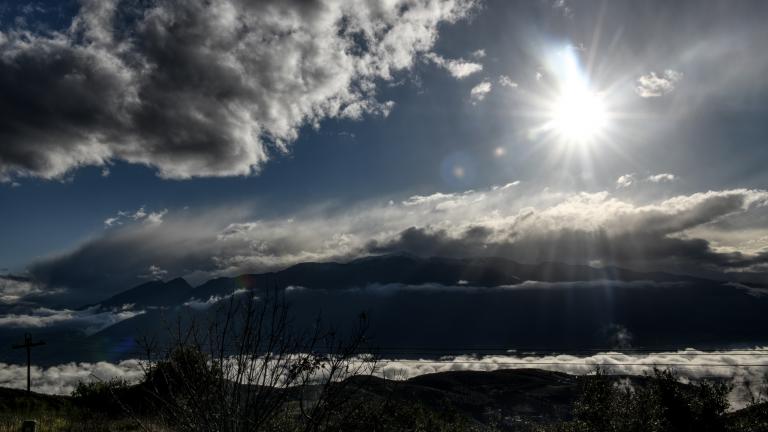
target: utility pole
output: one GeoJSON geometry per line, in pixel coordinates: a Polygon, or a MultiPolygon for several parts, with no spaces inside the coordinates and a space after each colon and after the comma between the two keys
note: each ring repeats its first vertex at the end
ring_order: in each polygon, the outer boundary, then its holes
{"type": "Polygon", "coordinates": [[[23,344],[17,344],[12,346],[13,350],[14,349],[26,348],[27,360],[27,392],[29,393],[31,390],[31,348],[38,346],[45,345],[45,342],[41,341],[33,342],[31,334],[27,333],[25,335],[25,340],[23,344]]]}

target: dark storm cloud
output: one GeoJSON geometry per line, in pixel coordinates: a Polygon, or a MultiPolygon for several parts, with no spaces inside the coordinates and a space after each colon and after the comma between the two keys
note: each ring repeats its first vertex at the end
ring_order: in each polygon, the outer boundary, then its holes
{"type": "Polygon", "coordinates": [[[387,114],[393,103],[375,100],[376,83],[412,66],[415,56],[428,51],[436,40],[438,23],[461,19],[472,5],[470,0],[424,0],[385,2],[323,1],[270,1],[250,2],[238,0],[198,1],[156,0],[141,6],[133,2],[85,0],[67,30],[39,34],[18,26],[0,32],[0,154],[0,180],[20,176],[58,177],[82,165],[101,165],[114,158],[153,166],[165,177],[245,175],[256,171],[272,151],[287,151],[288,144],[297,138],[299,127],[333,117],[358,118],[365,113],[387,114]]]}
{"type": "Polygon", "coordinates": [[[666,237],[652,231],[617,234],[610,234],[604,231],[564,230],[528,238],[518,241],[488,241],[468,231],[454,237],[448,235],[446,231],[412,227],[402,232],[394,239],[383,243],[371,242],[368,246],[370,253],[387,253],[405,251],[423,256],[465,257],[470,256],[498,256],[511,258],[523,262],[555,261],[576,262],[597,262],[601,264],[624,265],[634,268],[675,270],[695,273],[699,270],[723,271],[741,269],[768,264],[768,253],[763,252],[755,255],[746,255],[740,252],[716,252],[707,240],[666,237]]]}
{"type": "Polygon", "coordinates": [[[191,221],[183,219],[172,220],[162,224],[162,219],[152,220],[147,217],[137,220],[133,224],[107,230],[103,236],[87,241],[72,251],[33,264],[30,269],[36,281],[51,287],[61,287],[67,289],[66,294],[52,299],[72,305],[102,300],[118,292],[147,281],[164,277],[170,273],[174,275],[216,271],[216,257],[218,253],[215,239],[217,231],[226,228],[209,217],[191,221]]]}
{"type": "MultiPolygon", "coordinates": [[[[690,238],[683,233],[687,230],[717,221],[748,208],[755,197],[746,191],[742,193],[710,193],[694,197],[681,197],[667,201],[665,206],[640,208],[630,211],[619,209],[608,224],[588,229],[565,225],[553,230],[530,229],[524,232],[514,228],[516,224],[493,228],[485,226],[471,226],[454,234],[445,229],[436,229],[429,227],[409,227],[393,238],[383,242],[373,241],[368,244],[368,250],[373,253],[405,251],[424,256],[502,256],[525,262],[557,261],[576,262],[598,262],[602,264],[625,265],[635,268],[676,270],[695,273],[705,269],[718,272],[764,266],[768,261],[768,252],[746,254],[739,251],[716,251],[707,239],[690,238]]],[[[521,215],[520,222],[531,217],[534,213],[521,215]]]]}

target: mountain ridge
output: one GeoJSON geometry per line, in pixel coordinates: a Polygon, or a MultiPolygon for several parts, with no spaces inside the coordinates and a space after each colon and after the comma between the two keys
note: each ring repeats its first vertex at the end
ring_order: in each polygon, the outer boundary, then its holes
{"type": "Polygon", "coordinates": [[[465,285],[479,287],[494,287],[520,284],[527,281],[548,282],[578,282],[602,280],[621,281],[690,282],[713,281],[692,276],[657,272],[640,272],[613,266],[599,268],[587,265],[550,262],[527,264],[499,257],[465,259],[438,257],[419,257],[412,254],[392,254],[364,257],[345,262],[302,262],[278,271],[259,273],[247,273],[232,277],[218,277],[193,287],[180,277],[167,281],[151,281],[123,291],[104,300],[98,304],[105,307],[119,307],[127,303],[145,307],[149,306],[164,307],[178,305],[194,299],[205,301],[212,297],[228,295],[238,289],[261,288],[284,288],[290,286],[299,286],[310,289],[325,289],[330,290],[358,288],[373,284],[385,284],[422,285],[431,283],[445,285],[465,285]]]}

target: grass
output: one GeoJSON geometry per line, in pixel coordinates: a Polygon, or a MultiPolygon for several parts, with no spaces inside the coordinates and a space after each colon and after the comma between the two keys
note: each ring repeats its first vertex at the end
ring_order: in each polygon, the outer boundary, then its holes
{"type": "MultiPolygon", "coordinates": [[[[5,414],[0,414],[0,432],[20,432],[23,421],[28,420],[37,420],[37,432],[137,432],[142,430],[133,419],[115,419],[99,418],[91,414],[73,413],[69,414],[63,413],[50,413],[41,412],[32,414],[21,414],[17,413],[5,414]]],[[[166,432],[167,429],[149,422],[143,422],[150,430],[158,432],[166,432]]]]}

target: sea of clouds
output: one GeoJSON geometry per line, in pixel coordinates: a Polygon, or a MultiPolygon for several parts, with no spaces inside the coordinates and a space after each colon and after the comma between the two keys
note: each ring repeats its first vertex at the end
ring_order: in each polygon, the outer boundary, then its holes
{"type": "MultiPolygon", "coordinates": [[[[599,368],[610,374],[642,375],[653,372],[653,366],[672,369],[684,383],[705,379],[727,380],[733,387],[729,397],[732,409],[744,408],[753,397],[765,395],[768,388],[768,347],[756,347],[742,350],[703,351],[692,349],[652,353],[626,351],[602,352],[587,356],[563,354],[541,355],[528,355],[521,353],[482,356],[471,354],[434,358],[385,358],[379,359],[375,374],[390,379],[406,379],[425,374],[452,371],[489,371],[505,369],[536,368],[578,375],[591,374],[599,368]]],[[[68,363],[45,368],[31,367],[32,385],[35,391],[51,394],[70,394],[80,381],[100,381],[118,378],[137,383],[143,376],[147,364],[137,360],[126,360],[118,363],[102,362],[68,363]]],[[[26,365],[0,363],[0,387],[26,388],[26,365]]]]}

